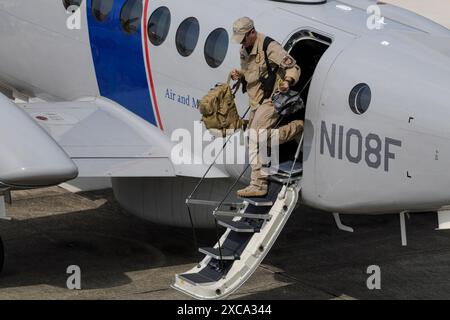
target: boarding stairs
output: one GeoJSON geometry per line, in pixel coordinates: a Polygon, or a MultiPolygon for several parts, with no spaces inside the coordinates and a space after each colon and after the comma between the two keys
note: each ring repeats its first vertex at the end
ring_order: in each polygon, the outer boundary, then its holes
{"type": "Polygon", "coordinates": [[[275,168],[270,168],[269,187],[267,196],[260,198],[241,198],[242,202],[236,203],[225,203],[225,199],[219,203],[188,198],[186,202],[188,206],[199,205],[215,206],[213,213],[217,225],[226,228],[225,232],[213,247],[200,248],[199,251],[206,256],[196,267],[183,274],[176,275],[175,284],[171,287],[197,299],[224,299],[240,288],[257,269],[272,247],[299,201],[303,169],[302,163],[298,161],[300,155],[303,139],[302,137],[293,161],[282,163],[275,168]]]}

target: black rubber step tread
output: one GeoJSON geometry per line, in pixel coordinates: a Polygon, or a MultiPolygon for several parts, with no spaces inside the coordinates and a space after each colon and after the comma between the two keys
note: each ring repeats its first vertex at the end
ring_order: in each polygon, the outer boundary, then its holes
{"type": "Polygon", "coordinates": [[[179,277],[193,284],[203,284],[216,282],[220,280],[229,270],[234,262],[228,261],[222,261],[222,264],[219,260],[212,259],[210,263],[206,267],[202,269],[197,273],[179,275],[179,277]]]}
{"type": "Polygon", "coordinates": [[[224,227],[228,228],[235,232],[242,233],[255,233],[260,231],[260,228],[256,228],[255,226],[250,223],[246,221],[226,221],[218,220],[219,224],[224,227]]]}
{"type": "Polygon", "coordinates": [[[239,260],[240,256],[240,254],[238,254],[236,250],[233,250],[228,248],[224,246],[223,245],[220,251],[219,248],[205,247],[198,250],[202,253],[212,257],[215,259],[230,260],[239,260]]]}
{"type": "Polygon", "coordinates": [[[231,231],[226,239],[222,245],[223,247],[228,249],[235,253],[234,254],[234,255],[240,257],[245,249],[251,238],[253,237],[254,233],[239,233],[231,231]]]}
{"type": "MultiPolygon", "coordinates": [[[[291,160],[292,161],[287,161],[280,164],[276,167],[273,169],[277,170],[278,168],[278,173],[276,174],[283,176],[289,176],[290,173],[292,169],[293,161],[291,160]]],[[[298,161],[295,164],[292,176],[296,176],[301,174],[303,171],[303,163],[298,161]]]]}
{"type": "MultiPolygon", "coordinates": [[[[189,282],[192,278],[199,284],[206,283],[215,282],[219,280],[226,275],[236,260],[225,260],[219,261],[213,258],[210,262],[207,267],[198,272],[198,276],[188,275],[189,282]]],[[[232,252],[233,256],[240,257],[247,246],[250,240],[254,234],[248,233],[239,233],[231,231],[226,239],[222,245],[222,254],[232,252]]],[[[259,221],[255,222],[252,218],[252,223],[254,223],[261,226],[264,221],[259,221]]],[[[182,277],[186,279],[185,275],[182,277]]],[[[218,249],[216,249],[218,253],[218,249]]]]}
{"type": "Polygon", "coordinates": [[[194,285],[201,284],[212,283],[216,282],[221,279],[222,276],[221,276],[216,280],[204,276],[200,273],[194,273],[190,274],[185,274],[179,275],[180,278],[194,285]]]}
{"type": "Polygon", "coordinates": [[[282,185],[278,183],[274,182],[270,182],[268,188],[268,192],[266,196],[264,197],[247,198],[243,198],[244,202],[246,199],[252,203],[265,203],[263,202],[271,203],[270,207],[274,204],[277,199],[278,195],[282,189],[282,185]]]}
{"type": "Polygon", "coordinates": [[[255,206],[250,204],[245,211],[246,214],[264,215],[270,214],[269,213],[272,207],[261,207],[255,206]]]}
{"type": "MultiPolygon", "coordinates": [[[[222,256],[231,256],[235,259],[231,260],[222,260],[225,261],[229,261],[238,260],[245,249],[250,240],[255,233],[240,233],[231,231],[225,241],[221,244],[222,256]]],[[[219,248],[199,248],[205,251],[209,252],[218,257],[220,256],[219,248]]],[[[213,258],[217,260],[219,259],[213,258]]]]}
{"type": "Polygon", "coordinates": [[[265,222],[265,220],[257,219],[245,218],[240,221],[247,223],[253,227],[254,229],[258,230],[258,232],[260,231],[262,227],[265,222]]]}
{"type": "MultiPolygon", "coordinates": [[[[289,176],[287,175],[280,175],[276,174],[278,175],[273,175],[269,177],[269,180],[276,183],[287,184],[285,183],[289,182],[289,176]]],[[[296,176],[292,176],[290,182],[292,183],[302,179],[302,175],[298,175],[296,176]]]]}

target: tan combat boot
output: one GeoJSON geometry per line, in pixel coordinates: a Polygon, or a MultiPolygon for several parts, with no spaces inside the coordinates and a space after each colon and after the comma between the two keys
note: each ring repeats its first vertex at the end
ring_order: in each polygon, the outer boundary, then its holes
{"type": "Polygon", "coordinates": [[[267,188],[268,190],[267,186],[261,186],[261,187],[253,185],[251,185],[243,189],[238,191],[237,194],[238,197],[244,198],[263,197],[267,195],[268,191],[267,188]]]}

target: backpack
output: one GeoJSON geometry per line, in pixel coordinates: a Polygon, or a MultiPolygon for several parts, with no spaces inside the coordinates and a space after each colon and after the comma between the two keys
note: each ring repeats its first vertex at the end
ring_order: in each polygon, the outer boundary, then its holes
{"type": "Polygon", "coordinates": [[[230,78],[228,83],[220,83],[210,90],[207,95],[202,98],[199,103],[199,110],[202,115],[202,120],[208,130],[213,129],[221,130],[224,137],[226,134],[226,130],[232,129],[233,130],[239,129],[245,127],[246,121],[241,119],[237,111],[235,100],[235,93],[239,86],[239,82],[236,84],[234,93],[230,85],[230,78]]]}

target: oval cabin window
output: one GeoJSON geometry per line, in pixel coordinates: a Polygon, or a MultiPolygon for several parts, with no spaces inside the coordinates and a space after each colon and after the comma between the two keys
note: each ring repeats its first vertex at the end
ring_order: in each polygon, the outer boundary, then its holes
{"type": "Polygon", "coordinates": [[[226,56],[228,50],[229,42],[229,37],[227,32],[224,28],[220,28],[213,31],[208,37],[205,44],[205,48],[204,52],[206,61],[210,67],[215,68],[219,67],[223,62],[226,56]]]}
{"type": "Polygon", "coordinates": [[[132,34],[136,33],[139,29],[142,21],[143,5],[143,0],[127,0],[121,10],[120,18],[120,22],[123,30],[128,34],[132,34]]]}
{"type": "Polygon", "coordinates": [[[187,57],[191,55],[195,49],[198,42],[200,29],[199,23],[197,19],[193,17],[190,17],[182,22],[177,32],[176,37],[176,44],[178,52],[183,56],[187,57]]]}
{"type": "Polygon", "coordinates": [[[92,0],[92,14],[98,21],[102,22],[106,20],[111,12],[113,7],[114,1],[115,0],[92,0]]]}
{"type": "Polygon", "coordinates": [[[73,6],[80,7],[82,3],[83,0],[63,0],[63,4],[66,10],[67,10],[71,7],[73,6]]]}
{"type": "Polygon", "coordinates": [[[171,15],[170,10],[166,7],[160,7],[153,12],[149,19],[148,24],[148,36],[150,41],[153,45],[158,46],[162,44],[166,39],[169,32],[171,21],[171,15]]]}

